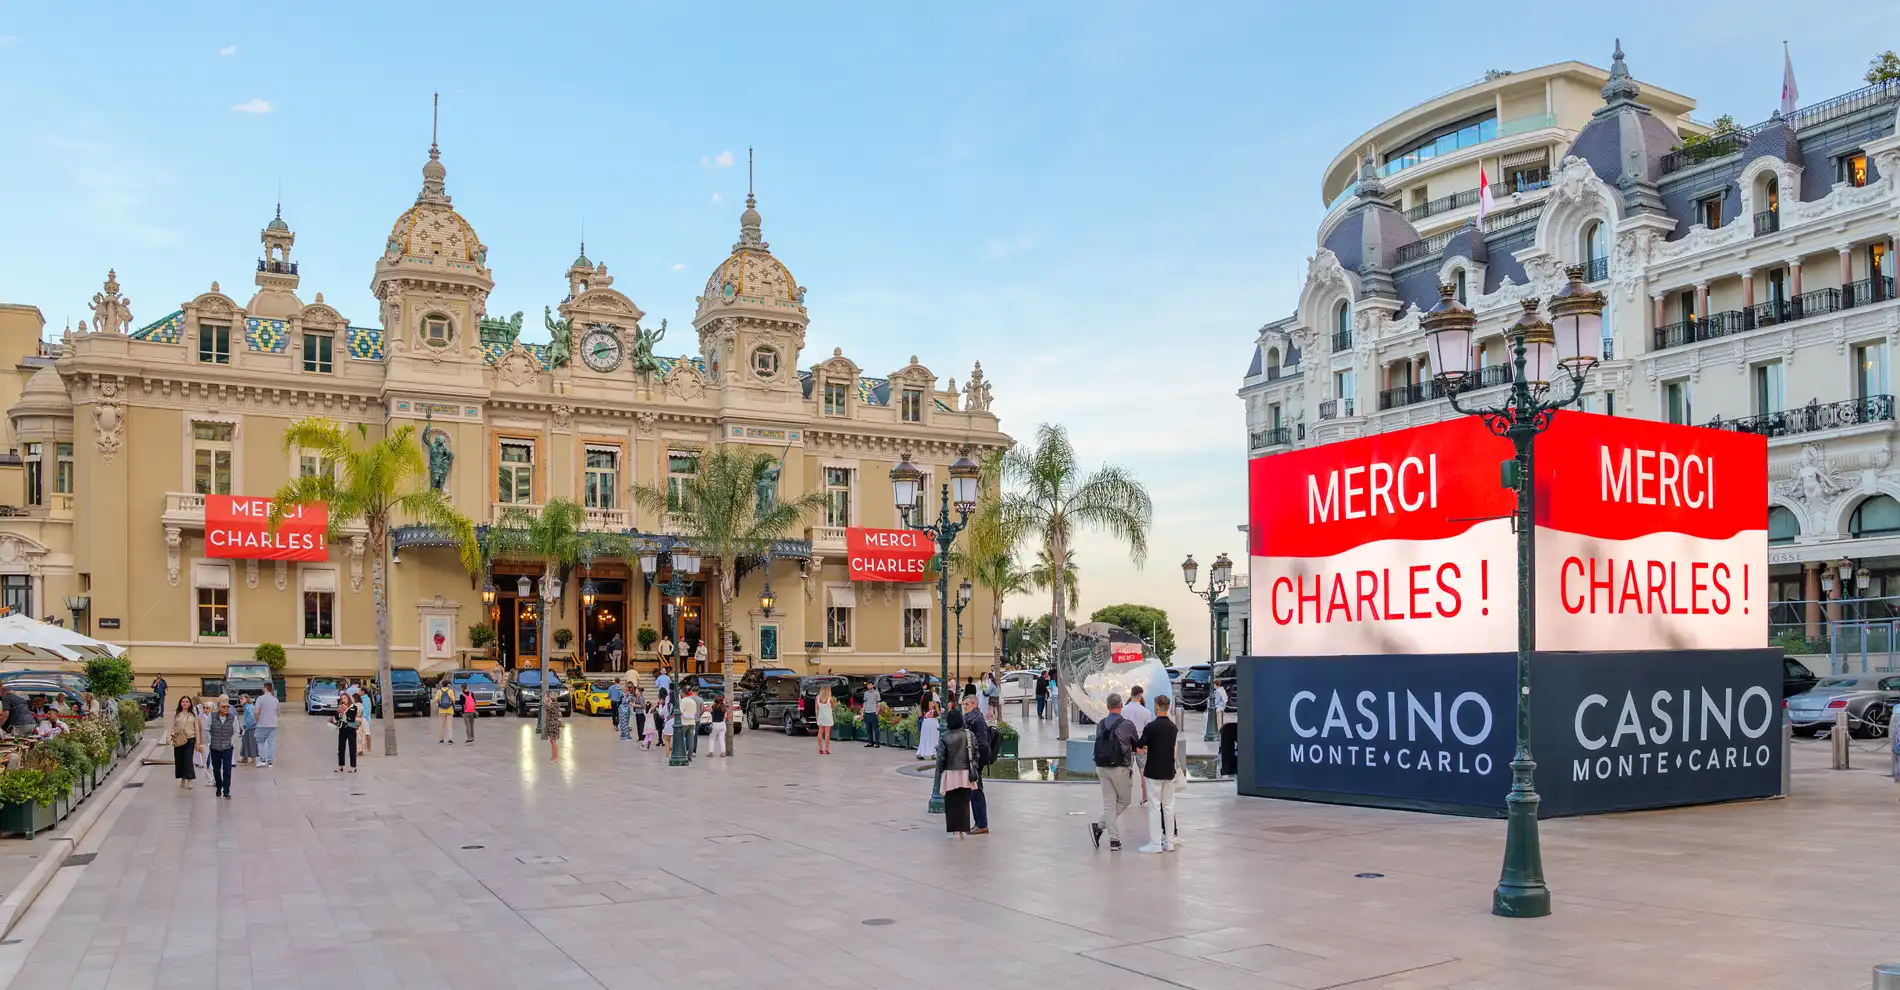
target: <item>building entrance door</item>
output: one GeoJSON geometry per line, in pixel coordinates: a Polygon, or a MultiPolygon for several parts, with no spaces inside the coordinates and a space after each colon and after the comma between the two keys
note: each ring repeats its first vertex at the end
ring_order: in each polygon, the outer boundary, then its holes
{"type": "Polygon", "coordinates": [[[706,665],[700,664],[696,658],[696,651],[702,639],[702,626],[704,614],[704,583],[692,584],[681,598],[665,600],[663,611],[665,623],[664,635],[676,638],[676,669],[683,673],[702,673],[711,662],[710,655],[706,665]]]}
{"type": "Polygon", "coordinates": [[[620,673],[626,671],[632,648],[627,642],[630,637],[625,627],[627,602],[625,580],[595,579],[596,599],[593,608],[584,610],[582,630],[585,668],[589,673],[599,672],[620,673]]]}

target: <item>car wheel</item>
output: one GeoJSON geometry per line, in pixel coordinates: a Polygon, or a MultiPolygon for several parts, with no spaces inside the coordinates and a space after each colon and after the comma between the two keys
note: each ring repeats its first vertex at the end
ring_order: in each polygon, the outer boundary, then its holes
{"type": "Polygon", "coordinates": [[[1889,730],[1890,712],[1886,705],[1877,702],[1868,704],[1861,717],[1862,729],[1855,734],[1863,738],[1879,738],[1885,736],[1889,730]]]}
{"type": "Polygon", "coordinates": [[[747,710],[745,714],[744,724],[750,729],[757,730],[759,726],[756,710],[747,710]]]}

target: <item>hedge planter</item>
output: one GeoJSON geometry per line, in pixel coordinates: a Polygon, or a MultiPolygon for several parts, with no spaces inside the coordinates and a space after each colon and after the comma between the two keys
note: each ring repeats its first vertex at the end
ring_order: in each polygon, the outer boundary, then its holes
{"type": "Polygon", "coordinates": [[[60,820],[59,805],[45,806],[30,802],[22,804],[12,804],[0,805],[0,834],[11,835],[21,835],[30,838],[39,832],[53,827],[60,820]]]}
{"type": "Polygon", "coordinates": [[[1019,737],[1006,736],[1001,739],[998,755],[1000,757],[1014,758],[1018,756],[1019,737]]]}

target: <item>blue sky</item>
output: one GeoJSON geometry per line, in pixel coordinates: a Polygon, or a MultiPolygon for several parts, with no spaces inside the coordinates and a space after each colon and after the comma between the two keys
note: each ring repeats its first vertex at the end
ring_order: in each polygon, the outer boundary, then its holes
{"type": "Polygon", "coordinates": [[[765,236],[811,294],[807,366],[839,347],[874,375],[901,367],[913,352],[944,378],[984,361],[1006,429],[1025,438],[1041,420],[1067,423],[1087,463],[1123,462],[1149,484],[1158,512],[1145,570],[1100,539],[1081,546],[1083,610],[1130,600],[1169,608],[1186,658],[1205,656],[1205,607],[1179,587],[1182,556],[1244,555],[1245,427],[1236,392],[1257,326],[1290,310],[1320,216],[1320,171],[1348,140],[1401,108],[1497,68],[1521,69],[1573,58],[1604,66],[1620,33],[1635,76],[1699,99],[1698,118],[1764,119],[1779,98],[1782,38],[1791,41],[1804,104],[1855,88],[1875,45],[1896,38],[1894,14],[1848,7],[1791,19],[1785,6],[1755,3],[1595,4],[1557,19],[1498,5],[1330,4],[623,4],[599,8],[456,4],[9,5],[0,25],[0,300],[41,306],[51,330],[82,317],[107,268],[115,266],[140,322],[157,319],[216,280],[242,300],[280,184],[308,299],[318,290],[357,324],[374,324],[369,275],[394,217],[413,201],[428,144],[430,92],[442,92],[441,144],[450,193],[488,246],[497,281],[490,313],[534,312],[559,300],[584,224],[589,252],[648,313],[684,330],[700,287],[736,237],[748,145],[756,146],[765,236]]]}

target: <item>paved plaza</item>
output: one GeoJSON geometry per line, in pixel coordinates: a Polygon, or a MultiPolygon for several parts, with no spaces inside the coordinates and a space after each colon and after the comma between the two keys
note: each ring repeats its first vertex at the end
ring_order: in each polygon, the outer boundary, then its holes
{"type": "MultiPolygon", "coordinates": [[[[1546,823],[1542,835],[1557,910],[1548,920],[1504,921],[1487,914],[1504,836],[1502,822],[1237,798],[1230,784],[1194,784],[1182,800],[1186,848],[1160,857],[1092,850],[1085,827],[1100,807],[1093,785],[992,784],[992,835],[952,842],[923,811],[930,782],[898,772],[904,754],[843,743],[821,760],[808,739],[745,732],[737,758],[669,769],[662,755],[616,741],[604,719],[575,718],[559,766],[520,719],[481,720],[475,746],[437,746],[432,722],[403,720],[400,758],[368,757],[359,775],[332,774],[334,730],[299,715],[287,717],[275,770],[238,769],[234,802],[174,787],[168,767],[150,767],[81,847],[97,859],[65,868],[0,951],[0,977],[19,987],[388,987],[973,988],[1429,988],[1742,987],[1862,990],[1872,963],[1900,959],[1897,793],[1874,743],[1862,744],[1856,771],[1823,770],[1825,743],[1798,747],[1795,799],[1546,823]]],[[[1131,813],[1131,849],[1146,832],[1131,813]]]]}

